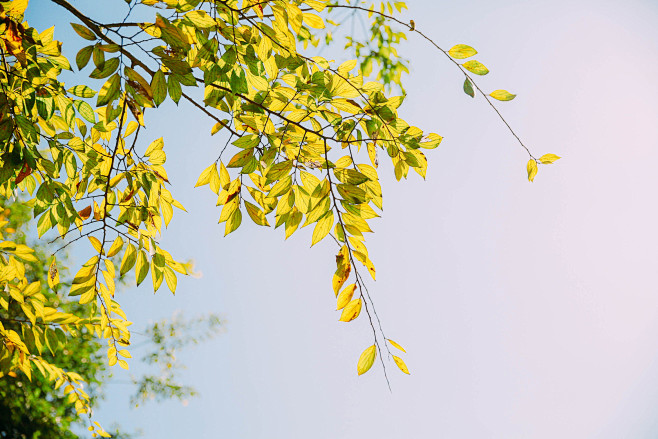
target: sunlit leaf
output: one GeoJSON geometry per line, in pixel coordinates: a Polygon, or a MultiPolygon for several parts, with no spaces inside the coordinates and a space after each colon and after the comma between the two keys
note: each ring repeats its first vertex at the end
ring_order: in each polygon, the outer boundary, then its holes
{"type": "Polygon", "coordinates": [[[76,23],[70,23],[73,28],[78,35],[79,35],[83,38],[91,41],[95,41],[98,37],[90,30],[84,26],[76,23]]]}
{"type": "Polygon", "coordinates": [[[319,220],[314,229],[312,237],[312,242],[311,247],[317,243],[327,236],[333,226],[334,220],[334,216],[332,211],[329,211],[319,220]]]}
{"type": "Polygon", "coordinates": [[[93,247],[96,251],[98,253],[102,254],[103,252],[103,247],[101,243],[96,237],[92,236],[88,236],[88,238],[93,247]]]}

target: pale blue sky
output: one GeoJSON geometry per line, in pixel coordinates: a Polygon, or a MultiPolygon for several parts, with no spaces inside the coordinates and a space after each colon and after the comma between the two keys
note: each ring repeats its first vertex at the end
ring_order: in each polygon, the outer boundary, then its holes
{"type": "MultiPolygon", "coordinates": [[[[405,346],[412,376],[404,376],[389,365],[393,394],[388,391],[379,366],[361,378],[355,375],[356,358],[372,342],[365,318],[348,325],[338,323],[330,284],[335,249],[329,241],[310,249],[310,230],[283,242],[283,233],[246,223],[227,239],[217,221],[219,211],[208,189],[192,190],[198,174],[215,158],[222,138],[210,137],[209,124],[187,105],[169,106],[148,121],[151,138],[165,136],[169,176],[188,213],[177,215],[164,238],[164,247],[180,258],[195,258],[201,279],[180,279],[176,298],[163,291],[154,297],[147,286],[121,294],[119,299],[131,318],[137,322],[169,316],[177,308],[188,314],[215,311],[225,317],[227,333],[186,355],[188,381],[203,393],[186,407],[174,402],[131,409],[119,384],[114,386],[97,415],[106,425],[117,419],[127,428],[142,427],[146,438],[395,438],[655,438],[658,428],[654,410],[658,402],[658,323],[656,174],[658,119],[658,6],[652,1],[484,1],[441,2],[410,0],[408,17],[440,45],[471,44],[492,72],[479,82],[485,90],[504,88],[520,95],[512,102],[499,104],[502,112],[536,155],[552,152],[565,157],[554,165],[541,167],[533,185],[525,181],[526,154],[482,99],[470,100],[461,90],[462,77],[446,59],[413,34],[404,48],[413,68],[402,113],[408,121],[446,137],[440,148],[429,153],[429,178],[395,183],[390,164],[383,164],[384,216],[374,223],[375,234],[369,239],[370,253],[378,269],[378,280],[370,287],[387,335],[405,346]]],[[[42,27],[52,19],[47,0],[33,0],[31,23],[42,27]]],[[[72,33],[64,24],[55,33],[62,40],[72,33]]]]}

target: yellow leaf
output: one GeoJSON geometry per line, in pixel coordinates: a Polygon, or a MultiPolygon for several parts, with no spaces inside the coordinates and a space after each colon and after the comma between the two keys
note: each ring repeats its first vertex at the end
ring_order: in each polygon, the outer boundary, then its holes
{"type": "Polygon", "coordinates": [[[217,164],[213,163],[202,172],[197,181],[194,187],[197,187],[205,185],[209,183],[213,170],[214,169],[216,173],[216,165],[217,164]]]}
{"type": "Polygon", "coordinates": [[[265,226],[269,226],[269,224],[262,210],[261,210],[256,206],[249,202],[245,201],[245,206],[248,213],[251,219],[258,225],[265,226]]]}
{"type": "Polygon", "coordinates": [[[128,363],[124,360],[118,360],[120,367],[126,370],[130,369],[129,368],[128,363]]]}
{"type": "Polygon", "coordinates": [[[162,150],[164,145],[164,142],[162,137],[155,140],[150,144],[145,153],[145,156],[149,156],[156,151],[162,150]]]}
{"type": "Polygon", "coordinates": [[[217,122],[219,123],[214,124],[212,128],[211,129],[211,135],[213,135],[220,131],[224,126],[225,125],[221,122],[217,122]]]}
{"type": "Polygon", "coordinates": [[[5,6],[11,14],[17,16],[19,15],[23,15],[28,5],[28,0],[15,0],[12,2],[8,4],[10,5],[6,6],[5,6]]]}
{"type": "Polygon", "coordinates": [[[410,373],[406,365],[402,359],[396,356],[392,356],[396,364],[400,369],[402,372],[409,375],[410,373]]]}
{"type": "Polygon", "coordinates": [[[343,63],[339,66],[337,70],[339,74],[344,76],[346,74],[357,66],[357,60],[350,60],[343,63]]]}
{"type": "Polygon", "coordinates": [[[362,306],[362,302],[360,298],[351,301],[344,307],[343,311],[339,320],[345,322],[349,322],[355,319],[359,316],[362,306]]]}
{"type": "Polygon", "coordinates": [[[118,351],[118,354],[125,358],[132,358],[132,357],[129,351],[125,349],[118,351]]]}
{"type": "Polygon", "coordinates": [[[220,179],[220,185],[223,189],[227,189],[230,185],[231,181],[230,176],[226,168],[220,160],[220,169],[219,173],[220,179]]]}
{"type": "Polygon", "coordinates": [[[451,57],[457,59],[463,59],[468,58],[477,54],[476,50],[470,46],[463,44],[457,44],[451,48],[448,52],[451,57]]]}
{"type": "Polygon", "coordinates": [[[139,124],[138,123],[134,121],[130,121],[128,124],[124,133],[124,137],[127,137],[131,135],[137,128],[139,124]]]}
{"type": "Polygon", "coordinates": [[[465,68],[465,69],[475,74],[480,75],[485,75],[489,73],[489,70],[483,64],[478,61],[474,60],[470,60],[461,65],[465,68]]]}
{"type": "Polygon", "coordinates": [[[336,256],[337,269],[332,279],[332,286],[336,296],[338,296],[339,291],[342,286],[348,278],[351,271],[351,265],[349,259],[349,252],[348,247],[344,245],[336,256]]]}
{"type": "Polygon", "coordinates": [[[367,372],[373,365],[376,358],[376,345],[372,345],[363,351],[358,361],[357,367],[358,375],[361,375],[367,372]]]}
{"type": "Polygon", "coordinates": [[[209,180],[209,185],[211,190],[217,194],[218,194],[220,189],[221,189],[220,184],[220,177],[216,166],[211,167],[211,172],[209,180]]]}
{"type": "Polygon", "coordinates": [[[319,220],[314,229],[312,236],[312,242],[311,247],[317,243],[327,236],[333,225],[334,219],[333,211],[329,211],[319,220]]]}
{"type": "Polygon", "coordinates": [[[550,164],[561,158],[561,157],[558,156],[554,154],[549,153],[542,156],[539,159],[542,164],[550,164]]]}
{"type": "Polygon", "coordinates": [[[351,284],[344,289],[338,296],[337,301],[337,310],[343,309],[352,299],[354,293],[356,289],[356,284],[351,284]]]}
{"type": "Polygon", "coordinates": [[[303,13],[303,20],[309,27],[317,29],[321,29],[325,28],[325,25],[322,19],[318,16],[314,14],[310,13],[303,13]]]}
{"type": "Polygon", "coordinates": [[[130,270],[135,264],[137,256],[135,246],[129,243],[124,254],[120,267],[120,275],[122,276],[130,270]]]}
{"type": "Polygon", "coordinates": [[[530,159],[528,162],[527,166],[528,180],[532,182],[533,182],[538,170],[537,163],[534,159],[530,159]]]}
{"type": "Polygon", "coordinates": [[[164,270],[164,276],[168,287],[173,294],[175,294],[176,289],[177,285],[177,279],[173,269],[165,265],[164,270]]]}
{"type": "Polygon", "coordinates": [[[512,100],[517,96],[514,94],[512,94],[505,90],[496,90],[491,93],[490,94],[491,97],[500,101],[508,101],[512,100]]]}
{"type": "Polygon", "coordinates": [[[53,257],[53,260],[49,268],[48,277],[48,284],[51,289],[53,289],[58,283],[59,285],[59,272],[56,265],[56,261],[53,257]]]}
{"type": "Polygon", "coordinates": [[[108,257],[111,257],[115,255],[120,251],[123,246],[124,242],[122,238],[119,235],[112,244],[107,254],[108,257]]]}
{"type": "Polygon", "coordinates": [[[236,230],[240,226],[242,218],[241,210],[237,209],[231,214],[230,218],[226,221],[225,230],[225,236],[236,230]]]}
{"type": "Polygon", "coordinates": [[[394,347],[406,353],[406,351],[404,348],[394,341],[390,339],[387,339],[388,342],[394,347]]]}
{"type": "Polygon", "coordinates": [[[92,287],[85,292],[80,296],[79,303],[84,305],[85,304],[90,303],[96,296],[96,292],[94,288],[92,287]]]}
{"type": "Polygon", "coordinates": [[[97,238],[93,236],[89,236],[88,238],[94,248],[98,253],[103,254],[103,248],[101,243],[97,238]]]}

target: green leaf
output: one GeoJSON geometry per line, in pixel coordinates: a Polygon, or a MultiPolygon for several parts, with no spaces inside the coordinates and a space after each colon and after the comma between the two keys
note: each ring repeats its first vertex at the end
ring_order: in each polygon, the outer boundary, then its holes
{"type": "Polygon", "coordinates": [[[461,65],[465,68],[465,69],[475,74],[480,75],[485,75],[489,73],[489,71],[483,64],[478,61],[474,60],[470,60],[461,65]]]}
{"type": "Polygon", "coordinates": [[[328,211],[330,212],[325,213],[318,222],[315,227],[312,236],[312,242],[311,247],[317,243],[327,236],[333,226],[334,218],[333,211],[328,211]]]}
{"type": "Polygon", "coordinates": [[[376,345],[372,345],[363,351],[358,361],[357,368],[358,375],[361,375],[365,373],[370,370],[376,358],[376,345]]]}
{"type": "Polygon", "coordinates": [[[136,282],[138,287],[142,283],[149,271],[150,265],[148,261],[147,255],[145,251],[141,249],[138,253],[136,265],[135,269],[136,271],[135,276],[136,274],[136,282]]]}
{"type": "Polygon", "coordinates": [[[76,58],[76,64],[79,70],[82,70],[88,63],[91,57],[93,50],[93,46],[90,45],[83,48],[77,53],[76,58]]]}
{"type": "Polygon", "coordinates": [[[344,200],[352,204],[360,204],[366,202],[366,192],[362,189],[353,185],[345,184],[341,184],[336,186],[336,188],[344,200]]]}
{"type": "Polygon", "coordinates": [[[261,210],[256,206],[249,202],[245,201],[245,205],[247,212],[253,221],[258,225],[265,226],[269,226],[269,224],[262,210],[261,210]]]}
{"type": "Polygon", "coordinates": [[[116,72],[103,86],[99,92],[96,106],[102,106],[114,100],[118,96],[120,89],[121,80],[119,75],[116,72]]]}
{"type": "Polygon", "coordinates": [[[475,92],[472,83],[469,78],[466,78],[464,82],[463,89],[465,93],[473,98],[475,97],[475,92]]]}
{"type": "Polygon", "coordinates": [[[107,77],[113,73],[118,69],[120,62],[119,58],[112,58],[107,60],[103,63],[102,67],[98,67],[92,71],[89,78],[97,79],[101,79],[107,77]]]}
{"type": "Polygon", "coordinates": [[[159,69],[154,75],[151,83],[151,87],[153,94],[153,100],[156,106],[158,106],[166,99],[167,93],[167,84],[166,79],[164,73],[159,69]]]}
{"type": "Polygon", "coordinates": [[[97,36],[90,30],[86,27],[82,25],[74,23],[70,23],[73,28],[78,35],[87,40],[94,41],[97,39],[97,36]]]}
{"type": "Polygon", "coordinates": [[[334,174],[338,180],[345,184],[358,185],[363,183],[369,180],[367,176],[360,172],[353,169],[335,169],[334,174]]]}
{"type": "Polygon", "coordinates": [[[94,97],[96,93],[94,90],[89,87],[85,85],[76,85],[78,86],[71,87],[67,92],[71,93],[76,96],[84,98],[89,98],[94,97]]]}
{"type": "Polygon", "coordinates": [[[476,50],[470,46],[463,44],[457,44],[451,48],[448,52],[451,57],[457,59],[463,59],[468,58],[477,54],[476,50]]]}
{"type": "Polygon", "coordinates": [[[189,12],[185,14],[185,18],[187,18],[193,25],[199,29],[203,29],[214,28],[216,24],[215,20],[210,17],[205,11],[201,10],[195,10],[189,12]]]}
{"type": "Polygon", "coordinates": [[[84,101],[79,100],[75,100],[74,105],[77,109],[79,114],[85,119],[90,122],[95,124],[96,122],[95,114],[90,104],[84,101]]]}
{"type": "Polygon", "coordinates": [[[178,104],[179,101],[182,95],[182,92],[180,84],[171,74],[167,81],[168,87],[168,91],[169,95],[174,102],[178,104]]]}
{"type": "Polygon", "coordinates": [[[490,92],[490,96],[497,100],[502,101],[509,101],[513,100],[516,96],[515,94],[512,94],[505,90],[496,90],[491,93],[490,92]]]}
{"type": "Polygon", "coordinates": [[[231,143],[239,148],[246,149],[256,147],[259,143],[259,136],[255,134],[248,134],[231,143]]]}
{"type": "Polygon", "coordinates": [[[225,236],[236,230],[240,226],[242,218],[242,215],[240,210],[237,208],[226,222],[225,229],[225,236]]]}
{"type": "Polygon", "coordinates": [[[128,244],[123,256],[120,268],[120,275],[122,276],[126,273],[131,270],[134,265],[136,261],[137,254],[135,246],[132,244],[128,244]]]}

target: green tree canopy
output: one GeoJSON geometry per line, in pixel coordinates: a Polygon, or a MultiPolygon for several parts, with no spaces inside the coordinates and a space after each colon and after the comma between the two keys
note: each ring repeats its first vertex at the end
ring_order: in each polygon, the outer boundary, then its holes
{"type": "MultiPolygon", "coordinates": [[[[43,292],[59,288],[58,266],[54,254],[48,261],[47,285],[30,276],[24,264],[40,260],[28,246],[7,240],[0,243],[0,306],[7,311],[16,302],[26,319],[18,331],[1,324],[0,374],[31,374],[36,370],[60,388],[79,413],[90,413],[89,397],[81,387],[83,377],[74,370],[52,364],[43,353],[55,339],[63,346],[86,333],[106,341],[108,364],[128,369],[131,321],[114,298],[118,278],[131,274],[139,285],[150,275],[154,292],[164,284],[175,293],[178,276],[190,274],[191,267],[160,246],[160,240],[176,209],[185,210],[182,203],[174,198],[165,165],[167,157],[164,138],[145,129],[144,119],[167,100],[189,103],[208,123],[210,134],[224,136],[225,144],[213,162],[206,165],[195,186],[207,186],[217,196],[218,216],[227,235],[242,225],[244,213],[258,226],[282,228],[287,239],[301,227],[313,227],[311,246],[328,237],[336,243],[335,272],[331,281],[341,322],[351,322],[364,312],[372,330],[373,343],[356,362],[359,375],[368,371],[377,359],[388,355],[403,373],[410,373],[402,359],[390,350],[405,351],[400,345],[385,336],[366,285],[377,273],[364,239],[384,205],[377,167],[380,159],[391,159],[396,180],[406,178],[411,170],[425,178],[428,164],[425,152],[438,147],[443,137],[406,123],[398,114],[405,94],[397,95],[408,63],[397,54],[397,44],[413,33],[456,65],[466,95],[480,94],[497,111],[492,100],[509,101],[515,96],[502,89],[485,94],[473,79],[490,71],[473,57],[477,50],[461,43],[445,51],[411,22],[398,19],[405,2],[381,2],[310,0],[114,0],[126,8],[125,20],[111,24],[66,0],[52,0],[45,6],[69,12],[73,29],[87,45],[76,54],[74,66],[63,54],[54,29],[36,30],[23,20],[28,0],[0,3],[0,36],[2,56],[0,108],[0,195],[6,199],[19,192],[28,194],[39,237],[53,235],[58,249],[86,245],[93,255],[75,272],[68,294],[80,305],[74,310],[62,309],[43,292]],[[346,46],[356,58],[339,64],[317,55],[323,46],[335,44],[329,26],[338,26],[338,15],[346,11],[370,21],[366,38],[347,37],[346,46]],[[63,70],[75,70],[76,84],[64,86],[59,77],[63,70]]],[[[536,159],[519,139],[529,156],[528,179],[534,180],[539,164],[548,164],[560,157],[548,154],[536,159]]],[[[99,426],[93,425],[94,434],[107,435],[99,426]]]]}

